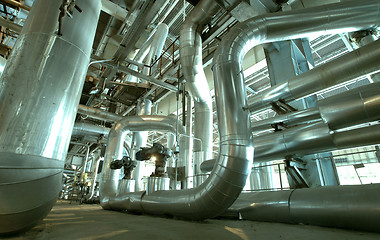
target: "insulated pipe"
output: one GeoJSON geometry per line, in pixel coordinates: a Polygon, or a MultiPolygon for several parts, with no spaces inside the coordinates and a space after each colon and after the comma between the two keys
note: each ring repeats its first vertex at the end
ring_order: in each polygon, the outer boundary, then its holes
{"type": "MultiPolygon", "coordinates": [[[[117,209],[119,196],[116,196],[118,186],[120,170],[112,170],[110,167],[111,162],[115,160],[120,160],[122,157],[122,150],[124,137],[129,132],[152,131],[162,131],[174,134],[178,131],[180,134],[184,134],[185,131],[183,127],[176,129],[176,118],[171,117],[150,115],[145,116],[139,115],[141,116],[130,116],[123,119],[114,125],[111,129],[109,136],[103,167],[102,179],[100,187],[101,204],[104,209],[117,209]]],[[[144,193],[145,192],[138,192],[136,193],[131,193],[121,196],[120,202],[124,200],[129,201],[130,196],[134,202],[133,197],[144,193]]]]}
{"type": "Polygon", "coordinates": [[[255,162],[265,162],[274,160],[283,159],[288,156],[299,157],[310,154],[317,153],[362,146],[372,145],[380,143],[380,125],[375,125],[342,132],[332,132],[325,123],[315,123],[305,126],[295,127],[291,129],[272,134],[265,135],[261,137],[257,137],[254,141],[255,149],[255,162]]]}
{"type": "MultiPolygon", "coordinates": [[[[134,141],[133,146],[134,144],[132,153],[130,157],[134,159],[135,157],[135,153],[140,150],[141,147],[146,147],[146,146],[148,139],[148,131],[138,131],[140,132],[135,132],[133,137],[134,141]]],[[[137,115],[151,115],[152,102],[148,99],[140,99],[138,100],[137,111],[137,115]]],[[[137,161],[137,164],[133,172],[133,179],[135,179],[135,191],[139,191],[142,187],[141,170],[142,161],[137,161]]]]}
{"type": "Polygon", "coordinates": [[[104,62],[103,65],[111,67],[116,70],[132,75],[136,77],[144,80],[148,82],[166,89],[170,91],[175,92],[178,90],[177,87],[169,83],[155,79],[154,77],[148,76],[137,71],[131,69],[125,66],[123,66],[113,63],[108,62],[104,62]]]}
{"type": "MultiPolygon", "coordinates": [[[[324,89],[356,78],[365,75],[367,75],[379,70],[380,60],[380,39],[379,41],[374,42],[344,55],[330,62],[294,77],[283,83],[276,85],[261,92],[257,95],[253,96],[248,107],[251,112],[256,112],[263,109],[273,102],[280,100],[291,101],[315,93],[324,89]]],[[[379,3],[376,0],[370,5],[379,3]]],[[[364,8],[369,4],[362,6],[364,8]]],[[[349,23],[352,21],[346,21],[349,23]]]]}
{"type": "MultiPolygon", "coordinates": [[[[162,23],[157,26],[157,28],[156,33],[155,33],[153,41],[152,41],[150,49],[144,61],[149,67],[152,63],[152,62],[159,58],[163,49],[169,30],[169,28],[166,24],[162,23]]],[[[147,75],[152,75],[148,72],[152,73],[154,72],[157,66],[156,66],[152,69],[145,68],[143,72],[147,75]]]]}
{"type": "Polygon", "coordinates": [[[73,128],[72,135],[103,135],[106,137],[108,136],[110,129],[110,128],[105,127],[88,123],[78,122],[79,123],[75,123],[73,128]]]}
{"type": "Polygon", "coordinates": [[[321,120],[321,116],[318,107],[312,107],[314,108],[310,108],[293,112],[292,112],[263,120],[259,121],[251,122],[252,127],[251,129],[252,133],[256,133],[262,131],[269,130],[273,130],[273,129],[272,125],[279,124],[283,124],[287,126],[298,125],[299,125],[312,122],[319,121],[321,120]]]}
{"type": "Polygon", "coordinates": [[[194,117],[195,121],[194,126],[194,138],[202,140],[200,141],[193,141],[193,151],[197,153],[203,151],[203,161],[212,158],[212,122],[213,118],[212,103],[212,99],[210,93],[210,89],[203,69],[202,54],[202,42],[201,35],[204,25],[208,23],[212,17],[220,8],[216,0],[201,0],[189,14],[184,22],[180,32],[180,59],[184,77],[186,81],[188,89],[194,101],[194,117]]]}
{"type": "Polygon", "coordinates": [[[101,120],[101,121],[116,122],[122,119],[122,116],[118,115],[117,114],[105,111],[95,108],[80,104],[79,103],[78,109],[78,113],[84,115],[86,115],[94,119],[101,120]]]}
{"type": "Polygon", "coordinates": [[[187,101],[186,124],[186,135],[188,136],[184,136],[186,141],[185,146],[185,175],[186,179],[185,184],[185,188],[192,188],[193,186],[193,182],[194,182],[190,177],[194,175],[194,171],[192,157],[192,150],[193,142],[191,136],[192,138],[192,123],[193,125],[192,113],[193,103],[190,95],[186,93],[187,101]]]}
{"type": "Polygon", "coordinates": [[[242,219],[258,221],[293,223],[299,223],[331,227],[335,227],[352,229],[368,231],[379,232],[380,212],[379,202],[380,196],[380,184],[371,184],[369,185],[343,186],[329,186],[314,188],[288,190],[284,191],[264,192],[249,194],[250,205],[238,210],[242,219]]]}
{"type": "MultiPolygon", "coordinates": [[[[153,58],[161,56],[160,55],[163,47],[168,34],[169,29],[167,25],[162,23],[157,26],[156,31],[152,33],[139,50],[135,57],[134,57],[133,61],[150,65],[153,58]]],[[[143,68],[143,71],[140,72],[141,76],[146,76],[145,78],[141,78],[146,81],[154,83],[152,80],[155,80],[156,82],[166,84],[163,82],[150,77],[151,69],[147,68],[143,68]],[[149,79],[146,78],[149,77],[149,79]]],[[[128,75],[124,82],[138,82],[139,77],[131,71],[127,72],[128,75]]],[[[117,97],[124,91],[121,88],[113,97],[117,97]]],[[[138,68],[137,66],[132,66],[130,69],[137,73],[138,68]]]]}
{"type": "MultiPolygon", "coordinates": [[[[254,140],[255,152],[255,162],[259,163],[277,160],[282,160],[288,157],[301,157],[305,155],[342,149],[372,145],[380,143],[380,125],[375,125],[342,132],[331,132],[331,131],[326,124],[319,122],[306,126],[294,127],[294,128],[276,133],[256,137],[254,140]]],[[[215,164],[215,160],[210,160],[204,162],[201,166],[203,172],[208,172],[212,170],[212,166],[215,164]]]]}
{"type": "MultiPolygon", "coordinates": [[[[250,171],[253,159],[253,149],[251,139],[249,113],[243,109],[247,106],[247,100],[242,72],[241,63],[245,53],[252,47],[258,44],[266,42],[300,37],[312,32],[325,32],[350,27],[357,29],[374,27],[377,20],[380,1],[372,1],[366,0],[359,3],[351,2],[298,11],[292,12],[278,13],[249,20],[236,26],[226,35],[216,51],[213,66],[217,108],[219,124],[220,144],[219,157],[209,178],[200,187],[179,191],[159,191],[147,196],[141,192],[110,198],[106,196],[115,194],[114,190],[105,193],[103,200],[103,208],[143,212],[155,214],[180,216],[191,219],[201,219],[216,216],[225,211],[237,198],[245,184],[250,171]],[[289,32],[294,34],[288,37],[289,32]]],[[[111,181],[112,176],[106,176],[106,184],[112,186],[117,180],[111,181]]],[[[116,149],[110,149],[111,154],[116,149]]]]}
{"type": "Polygon", "coordinates": [[[313,122],[322,120],[329,126],[330,130],[336,130],[351,126],[358,124],[374,121],[380,119],[380,100],[379,96],[380,88],[380,83],[374,83],[347,91],[322,100],[318,101],[318,107],[311,108],[286,114],[276,117],[252,123],[253,127],[250,129],[254,132],[271,128],[271,124],[283,123],[287,126],[298,125],[309,122],[313,122]]]}
{"type": "Polygon", "coordinates": [[[17,41],[0,80],[0,123],[0,234],[12,233],[22,231],[32,227],[48,214],[56,200],[62,185],[62,173],[78,105],[88,65],[101,7],[100,0],[77,0],[82,9],[81,13],[74,11],[72,18],[64,17],[62,24],[62,37],[56,34],[58,24],[59,8],[63,1],[58,0],[36,0],[17,41]]]}

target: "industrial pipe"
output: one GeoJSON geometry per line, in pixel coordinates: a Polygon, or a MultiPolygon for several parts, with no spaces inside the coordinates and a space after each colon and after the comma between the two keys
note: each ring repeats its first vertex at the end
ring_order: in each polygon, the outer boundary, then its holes
{"type": "Polygon", "coordinates": [[[280,191],[264,192],[249,194],[247,207],[240,208],[238,211],[243,219],[255,221],[280,222],[287,223],[299,223],[331,227],[335,227],[377,232],[380,231],[378,224],[380,221],[380,210],[379,206],[380,192],[380,184],[372,184],[368,185],[344,186],[329,186],[314,188],[309,188],[280,191]]]}
{"type": "Polygon", "coordinates": [[[97,125],[86,123],[80,122],[76,122],[78,123],[75,123],[73,128],[72,135],[103,135],[106,137],[108,136],[110,129],[110,128],[105,127],[97,125]]]}
{"type": "Polygon", "coordinates": [[[380,83],[374,83],[347,91],[322,100],[318,101],[318,107],[315,107],[286,114],[256,122],[252,122],[253,127],[251,128],[252,132],[256,132],[264,130],[271,129],[271,125],[276,124],[282,124],[286,127],[319,121],[323,120],[329,126],[330,130],[336,130],[351,126],[358,124],[374,121],[380,119],[380,100],[379,96],[380,88],[380,83]]]}
{"type": "MultiPolygon", "coordinates": [[[[276,133],[259,136],[254,139],[255,153],[254,155],[256,163],[260,163],[278,160],[282,160],[288,157],[301,157],[310,154],[350,148],[364,146],[372,145],[380,143],[380,125],[376,125],[340,132],[332,132],[325,123],[318,122],[305,126],[301,126],[281,131],[276,133]]],[[[202,163],[201,167],[203,172],[210,172],[216,160],[209,160],[202,163]]]]}
{"type": "Polygon", "coordinates": [[[62,186],[62,174],[71,134],[81,93],[83,86],[101,7],[100,0],[82,0],[77,2],[82,7],[82,12],[74,11],[72,18],[64,17],[62,23],[62,37],[56,34],[58,17],[60,13],[59,8],[63,1],[57,0],[36,0],[31,10],[2,75],[0,82],[0,110],[1,114],[0,135],[0,194],[1,198],[0,217],[0,234],[5,234],[23,231],[34,226],[47,215],[57,198],[62,186]]]}
{"type": "MultiPolygon", "coordinates": [[[[105,184],[111,186],[111,191],[106,191],[103,200],[103,208],[109,209],[135,211],[153,214],[170,215],[193,219],[201,219],[216,216],[225,211],[236,199],[245,185],[247,177],[250,171],[253,158],[253,151],[250,130],[249,112],[244,110],[247,106],[247,99],[241,65],[242,59],[248,50],[258,44],[271,41],[298,38],[314,32],[322,32],[327,33],[334,30],[363,29],[375,27],[378,22],[378,9],[380,5],[380,1],[365,0],[358,3],[353,1],[304,10],[273,14],[251,19],[236,26],[225,36],[215,53],[213,67],[218,119],[219,123],[220,144],[219,157],[210,176],[203,184],[196,188],[179,191],[160,191],[147,195],[141,192],[110,198],[106,195],[115,196],[116,190],[113,186],[115,182],[110,175],[106,175],[105,184]]],[[[116,149],[111,148],[109,152],[114,153],[116,149]]]]}
{"type": "Polygon", "coordinates": [[[271,87],[261,92],[257,95],[253,96],[248,107],[251,112],[256,112],[261,110],[270,105],[270,103],[280,100],[290,101],[304,97],[322,90],[329,87],[366,75],[370,74],[379,70],[380,60],[380,40],[379,40],[344,55],[332,61],[296,76],[283,83],[271,87]]]}
{"type": "Polygon", "coordinates": [[[210,93],[210,89],[203,69],[202,54],[202,42],[201,35],[204,25],[208,23],[212,17],[220,8],[216,1],[212,0],[201,0],[196,6],[188,15],[180,31],[180,59],[184,77],[186,81],[186,85],[194,101],[194,117],[195,121],[194,128],[194,138],[202,140],[200,141],[193,141],[193,150],[198,156],[197,161],[207,160],[212,158],[212,137],[213,131],[212,124],[213,118],[212,99],[210,93]]]}
{"type": "Polygon", "coordinates": [[[254,138],[255,152],[255,162],[264,162],[282,159],[286,157],[299,157],[310,154],[350,148],[355,147],[372,145],[380,143],[380,125],[376,125],[340,132],[332,132],[328,127],[328,125],[319,122],[305,126],[296,127],[276,133],[266,135],[254,138]]]}
{"type": "MultiPolygon", "coordinates": [[[[163,116],[145,115],[147,116],[140,115],[138,116],[130,116],[123,119],[117,123],[112,127],[110,132],[103,166],[102,179],[100,186],[100,200],[101,204],[104,209],[119,209],[118,205],[128,204],[131,198],[134,199],[134,196],[142,195],[145,192],[129,193],[117,197],[117,193],[120,170],[112,170],[110,166],[112,161],[122,159],[122,151],[124,136],[129,132],[152,131],[162,131],[174,134],[178,131],[178,133],[183,134],[186,132],[182,126],[177,129],[176,118],[163,116]]],[[[127,206],[123,209],[129,209],[127,206]]]]}
{"type": "MultiPolygon", "coordinates": [[[[133,138],[134,140],[132,148],[133,150],[131,156],[132,159],[134,159],[136,152],[140,150],[141,147],[146,147],[146,146],[148,139],[148,131],[141,131],[133,133],[133,138]]],[[[152,104],[151,100],[147,99],[140,99],[138,100],[137,111],[137,115],[151,115],[152,104]]],[[[142,165],[141,161],[137,161],[137,165],[133,171],[133,179],[135,179],[135,189],[136,191],[140,191],[142,187],[141,170],[141,165],[142,165]]]]}
{"type": "Polygon", "coordinates": [[[103,121],[114,122],[116,122],[122,119],[122,116],[118,115],[117,114],[105,111],[95,108],[80,104],[79,103],[78,109],[78,113],[84,115],[91,117],[91,118],[103,121]]]}

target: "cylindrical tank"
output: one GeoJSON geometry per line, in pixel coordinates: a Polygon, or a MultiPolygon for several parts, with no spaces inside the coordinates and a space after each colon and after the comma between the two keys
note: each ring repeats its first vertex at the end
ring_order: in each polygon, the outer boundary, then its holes
{"type": "Polygon", "coordinates": [[[62,185],[62,172],[84,80],[86,74],[101,7],[101,0],[79,0],[75,2],[83,12],[74,9],[72,18],[65,16],[62,20],[62,36],[57,35],[61,0],[36,0],[20,35],[9,58],[0,81],[0,200],[0,234],[5,234],[22,231],[32,227],[48,214],[56,200],[62,185]]]}

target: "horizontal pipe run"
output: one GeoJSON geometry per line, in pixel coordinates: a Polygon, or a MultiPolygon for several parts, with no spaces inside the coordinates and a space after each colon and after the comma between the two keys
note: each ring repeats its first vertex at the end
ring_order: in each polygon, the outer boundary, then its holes
{"type": "Polygon", "coordinates": [[[158,80],[152,77],[138,72],[127,67],[118,65],[114,63],[106,62],[105,62],[101,64],[103,64],[125,73],[130,74],[136,77],[147,81],[153,84],[161,87],[173,92],[177,92],[177,87],[163,81],[158,80]]]}
{"type": "Polygon", "coordinates": [[[108,136],[110,129],[110,128],[105,127],[97,125],[86,123],[80,122],[78,122],[74,124],[72,135],[101,135],[108,136]]]}
{"type": "Polygon", "coordinates": [[[255,133],[263,131],[272,129],[273,131],[273,126],[271,125],[282,124],[286,127],[294,126],[295,125],[299,125],[316,121],[321,120],[320,110],[316,107],[313,108],[311,108],[285,114],[275,117],[259,121],[251,122],[252,127],[251,129],[252,133],[255,133]]]}
{"type": "Polygon", "coordinates": [[[290,101],[301,98],[341,83],[366,75],[370,74],[379,70],[380,60],[380,40],[374,42],[344,55],[330,62],[294,77],[283,83],[274,86],[261,92],[250,100],[248,108],[252,113],[259,111],[269,106],[273,102],[280,100],[290,101]]]}
{"type": "Polygon", "coordinates": [[[267,192],[262,192],[245,194],[246,207],[241,207],[238,211],[242,219],[256,221],[292,223],[300,223],[330,227],[334,227],[367,231],[380,232],[378,224],[380,221],[380,184],[371,184],[369,185],[343,186],[330,186],[314,188],[267,192]]]}
{"type": "Polygon", "coordinates": [[[362,123],[374,121],[380,119],[380,83],[375,83],[353,89],[333,96],[322,100],[318,101],[318,107],[311,108],[294,112],[263,120],[262,121],[252,122],[252,127],[251,129],[253,133],[271,129],[273,124],[283,124],[285,127],[289,127],[322,120],[328,125],[331,130],[336,130],[362,123]]]}
{"type": "MultiPolygon", "coordinates": [[[[287,157],[300,157],[311,154],[349,148],[372,145],[380,143],[380,125],[376,125],[340,132],[332,132],[325,123],[319,122],[305,126],[301,126],[281,131],[276,133],[259,136],[254,139],[255,151],[254,153],[255,163],[259,163],[285,159],[287,157]]],[[[216,160],[210,160],[205,162],[201,166],[203,172],[210,172],[216,160]]]]}
{"type": "Polygon", "coordinates": [[[255,162],[264,162],[283,159],[288,156],[299,157],[310,154],[316,153],[363,146],[372,145],[380,143],[380,125],[375,125],[342,132],[331,132],[327,125],[323,123],[315,123],[305,126],[295,127],[291,129],[272,134],[265,135],[261,137],[257,137],[254,141],[255,147],[255,162]]]}
{"type": "Polygon", "coordinates": [[[116,122],[122,119],[122,116],[118,115],[117,114],[105,111],[95,108],[80,104],[78,106],[78,113],[84,115],[86,115],[90,117],[98,120],[112,122],[116,122]]]}

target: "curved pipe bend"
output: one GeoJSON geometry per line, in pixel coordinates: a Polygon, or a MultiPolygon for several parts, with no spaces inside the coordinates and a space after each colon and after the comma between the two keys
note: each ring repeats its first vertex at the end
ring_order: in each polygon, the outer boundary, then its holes
{"type": "MultiPolygon", "coordinates": [[[[378,23],[380,1],[365,0],[358,3],[353,1],[297,11],[273,14],[251,19],[236,26],[226,35],[215,53],[213,67],[220,138],[220,145],[219,156],[210,177],[199,187],[192,189],[177,191],[161,191],[155,192],[151,195],[145,195],[141,192],[115,197],[115,191],[109,192],[111,197],[103,195],[103,208],[122,209],[156,214],[177,216],[192,219],[200,219],[213,217],[225,211],[237,198],[245,184],[253,159],[253,149],[250,128],[249,112],[245,110],[247,106],[247,99],[241,63],[246,52],[251,48],[262,43],[302,37],[310,33],[319,32],[326,33],[338,30],[344,31],[365,29],[376,27],[378,23]]],[[[109,181],[111,176],[106,176],[105,181],[113,184],[109,181]]]]}

